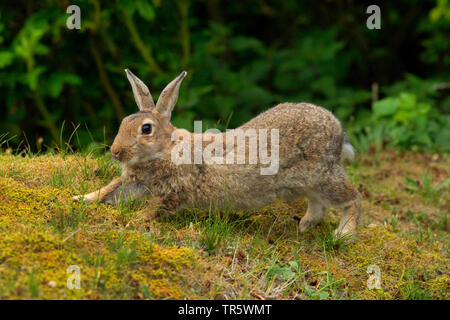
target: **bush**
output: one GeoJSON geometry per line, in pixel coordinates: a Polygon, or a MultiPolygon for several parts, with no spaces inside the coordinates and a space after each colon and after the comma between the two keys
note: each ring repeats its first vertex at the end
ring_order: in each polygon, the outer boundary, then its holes
{"type": "MultiPolygon", "coordinates": [[[[389,95],[374,103],[370,116],[363,115],[367,120],[357,121],[359,126],[353,127],[353,134],[361,151],[367,151],[372,144],[379,148],[387,146],[403,150],[409,149],[417,151],[450,151],[450,114],[445,113],[438,108],[441,104],[439,99],[440,95],[436,89],[436,84],[431,81],[425,81],[410,75],[406,80],[386,89],[389,95]]],[[[448,100],[446,97],[443,104],[448,100]]]]}

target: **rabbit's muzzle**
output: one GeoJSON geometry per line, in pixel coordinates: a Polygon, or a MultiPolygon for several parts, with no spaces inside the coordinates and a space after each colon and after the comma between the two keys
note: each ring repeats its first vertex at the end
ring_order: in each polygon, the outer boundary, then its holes
{"type": "Polygon", "coordinates": [[[126,153],[125,153],[123,148],[118,147],[117,145],[113,144],[111,147],[111,154],[114,159],[118,161],[122,162],[126,159],[125,158],[126,153]]]}

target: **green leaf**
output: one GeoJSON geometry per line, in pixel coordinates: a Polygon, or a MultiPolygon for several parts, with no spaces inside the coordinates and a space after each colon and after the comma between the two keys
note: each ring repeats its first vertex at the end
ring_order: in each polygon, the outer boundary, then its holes
{"type": "Polygon", "coordinates": [[[34,91],[37,87],[37,85],[39,81],[39,76],[45,72],[47,68],[44,66],[39,66],[35,68],[31,71],[32,72],[27,73],[24,80],[24,83],[28,84],[29,88],[34,91]]]}
{"type": "Polygon", "coordinates": [[[117,4],[118,8],[122,9],[126,12],[127,16],[128,14],[131,18],[136,11],[137,11],[140,16],[144,19],[148,21],[153,21],[155,17],[155,12],[153,7],[149,2],[149,1],[142,0],[134,1],[128,1],[120,0],[117,4]]]}
{"type": "Polygon", "coordinates": [[[186,111],[181,114],[177,114],[173,117],[171,121],[175,126],[179,128],[183,128],[191,131],[193,128],[193,123],[195,115],[193,112],[186,111]]]}
{"type": "Polygon", "coordinates": [[[410,178],[405,173],[405,179],[407,183],[407,189],[410,191],[415,192],[419,190],[418,184],[417,181],[410,178]]]}
{"type": "Polygon", "coordinates": [[[300,261],[299,260],[299,256],[297,251],[295,250],[293,250],[292,253],[296,262],[300,261]]]}
{"type": "Polygon", "coordinates": [[[298,268],[298,263],[294,261],[290,261],[289,264],[290,265],[292,269],[297,270],[298,268]]]}
{"type": "Polygon", "coordinates": [[[37,55],[44,55],[50,52],[50,49],[45,45],[41,43],[36,44],[36,45],[34,49],[34,53],[37,55]]]}
{"type": "Polygon", "coordinates": [[[320,300],[328,299],[329,298],[329,294],[326,292],[320,292],[319,295],[320,300]]]}
{"type": "Polygon", "coordinates": [[[450,178],[447,178],[447,179],[436,187],[436,190],[439,191],[449,185],[450,185],[450,178]]]}
{"type": "Polygon", "coordinates": [[[450,151],[450,130],[445,128],[439,132],[438,133],[435,138],[436,145],[440,148],[446,151],[450,151]]]}
{"type": "Polygon", "coordinates": [[[48,53],[49,51],[48,47],[40,42],[42,38],[47,33],[50,28],[47,21],[36,14],[27,20],[25,26],[21,30],[14,40],[13,43],[14,52],[25,60],[29,62],[31,57],[35,54],[43,55],[48,53]]]}
{"type": "Polygon", "coordinates": [[[81,78],[76,75],[62,72],[56,72],[51,74],[49,78],[45,82],[42,87],[42,91],[46,94],[53,98],[59,97],[65,83],[76,86],[81,84],[82,82],[81,78]]]}
{"type": "Polygon", "coordinates": [[[142,285],[141,290],[142,288],[142,292],[145,298],[150,299],[151,295],[150,294],[149,289],[147,285],[142,285]]]}
{"type": "Polygon", "coordinates": [[[415,109],[417,99],[415,95],[410,93],[404,92],[402,92],[399,97],[399,105],[400,109],[405,110],[414,110],[414,107],[415,109]]]}
{"type": "Polygon", "coordinates": [[[394,117],[395,120],[404,124],[408,124],[410,118],[414,116],[415,113],[410,111],[402,110],[401,110],[397,112],[394,117]]]}
{"type": "Polygon", "coordinates": [[[251,50],[256,52],[261,53],[264,51],[264,47],[261,41],[255,38],[240,36],[230,39],[229,44],[230,48],[235,51],[244,51],[251,50]]]}
{"type": "Polygon", "coordinates": [[[12,52],[8,51],[0,51],[0,68],[3,68],[10,65],[12,62],[14,58],[14,56],[12,52]]]}
{"type": "Polygon", "coordinates": [[[204,86],[199,86],[191,88],[185,95],[185,99],[181,100],[181,96],[180,99],[179,105],[190,108],[198,104],[203,96],[207,94],[213,90],[214,86],[210,85],[206,85],[204,86]]]}
{"type": "Polygon", "coordinates": [[[379,118],[393,115],[397,112],[399,105],[399,99],[397,98],[388,97],[378,101],[374,103],[373,108],[375,118],[379,118]]]}
{"type": "Polygon", "coordinates": [[[416,135],[414,140],[416,144],[417,143],[423,145],[427,147],[431,147],[433,144],[433,143],[428,133],[422,131],[416,135]]]}
{"type": "Polygon", "coordinates": [[[427,115],[431,108],[431,105],[427,103],[418,103],[416,107],[417,114],[422,115],[427,115]]]}
{"type": "Polygon", "coordinates": [[[136,7],[137,11],[142,18],[148,21],[153,21],[155,17],[155,13],[154,9],[150,4],[148,1],[136,1],[136,7]]]}

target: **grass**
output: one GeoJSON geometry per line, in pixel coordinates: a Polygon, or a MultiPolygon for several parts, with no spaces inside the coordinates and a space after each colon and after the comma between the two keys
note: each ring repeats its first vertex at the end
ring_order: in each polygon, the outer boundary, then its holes
{"type": "Polygon", "coordinates": [[[332,226],[329,221],[325,224],[326,228],[316,231],[314,228],[311,232],[315,235],[316,240],[320,243],[322,243],[322,247],[323,247],[325,251],[330,251],[336,249],[342,248],[349,244],[352,240],[350,236],[346,236],[346,235],[338,237],[335,236],[335,227],[332,226]]]}
{"type": "Polygon", "coordinates": [[[308,204],[300,198],[294,206],[278,201],[266,207],[244,212],[209,210],[188,210],[167,215],[153,221],[150,217],[157,204],[157,199],[134,202],[122,202],[116,207],[103,204],[86,204],[71,201],[71,196],[92,191],[104,185],[120,173],[120,166],[101,152],[76,154],[61,146],[62,151],[36,155],[28,153],[12,154],[0,153],[0,298],[5,299],[323,299],[448,299],[450,290],[448,217],[450,205],[449,181],[450,156],[446,155],[433,155],[387,151],[360,157],[346,169],[350,177],[362,194],[362,214],[359,237],[355,242],[333,236],[341,214],[331,209],[322,223],[303,234],[299,233],[295,216],[304,216],[308,204]],[[80,289],[69,289],[66,284],[71,274],[66,270],[73,265],[80,267],[80,289]],[[377,266],[380,271],[380,289],[368,289],[369,266],[377,266]]]}

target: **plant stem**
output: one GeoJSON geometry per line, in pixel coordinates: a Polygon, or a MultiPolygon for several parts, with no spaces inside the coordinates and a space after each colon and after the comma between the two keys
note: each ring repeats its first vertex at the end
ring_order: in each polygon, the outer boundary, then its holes
{"type": "Polygon", "coordinates": [[[142,57],[146,62],[149,66],[151,71],[152,71],[159,75],[163,73],[163,71],[160,67],[156,62],[152,55],[152,49],[150,46],[146,46],[141,38],[133,21],[123,9],[122,11],[122,15],[126,26],[131,36],[131,39],[142,57]]]}
{"type": "Polygon", "coordinates": [[[94,16],[95,28],[91,29],[94,34],[99,34],[104,42],[106,46],[111,54],[112,58],[117,62],[117,48],[114,42],[107,32],[107,29],[104,23],[101,15],[101,11],[100,2],[97,0],[90,0],[93,4],[94,8],[94,16]]]}
{"type": "Polygon", "coordinates": [[[177,0],[177,5],[181,16],[180,29],[180,33],[179,33],[181,44],[182,44],[183,54],[182,60],[183,68],[185,68],[189,65],[191,47],[190,38],[190,33],[188,21],[188,14],[190,3],[188,0],[177,0]]]}
{"type": "Polygon", "coordinates": [[[102,59],[95,43],[93,40],[92,36],[89,36],[89,40],[90,48],[94,58],[98,71],[101,83],[102,83],[114,107],[117,118],[120,120],[125,116],[125,112],[123,107],[118,96],[111,83],[105,69],[102,59]]]}
{"type": "MultiPolygon", "coordinates": [[[[58,130],[55,123],[50,114],[40,93],[39,85],[38,83],[36,87],[33,91],[33,99],[37,108],[43,117],[45,122],[45,126],[48,128],[53,139],[56,141],[58,140],[58,130]]],[[[34,58],[31,54],[25,61],[27,68],[28,73],[31,73],[33,70],[35,65],[34,58]]]]}
{"type": "Polygon", "coordinates": [[[37,89],[33,91],[33,99],[38,109],[44,118],[46,127],[48,128],[51,134],[53,139],[56,141],[58,140],[58,130],[46,106],[40,94],[39,89],[40,88],[35,88],[37,89]]]}

